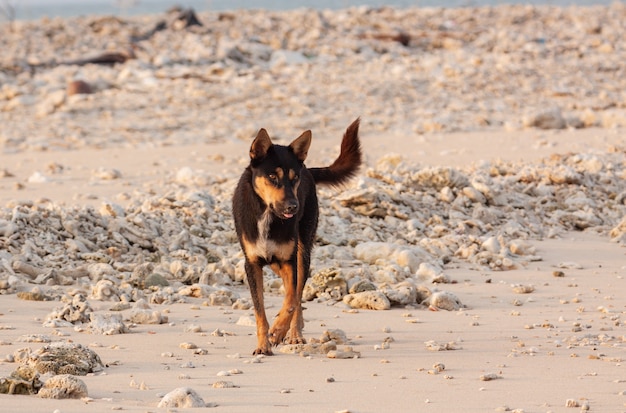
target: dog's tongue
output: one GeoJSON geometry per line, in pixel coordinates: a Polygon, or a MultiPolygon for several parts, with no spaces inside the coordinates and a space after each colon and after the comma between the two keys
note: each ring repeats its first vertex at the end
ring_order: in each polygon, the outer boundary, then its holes
{"type": "Polygon", "coordinates": [[[288,219],[293,217],[293,214],[284,213],[284,215],[283,213],[284,218],[288,219]]]}

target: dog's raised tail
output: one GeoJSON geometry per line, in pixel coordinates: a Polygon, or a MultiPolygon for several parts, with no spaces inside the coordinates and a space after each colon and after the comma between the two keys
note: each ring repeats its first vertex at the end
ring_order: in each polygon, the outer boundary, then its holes
{"type": "Polygon", "coordinates": [[[362,162],[362,152],[361,145],[358,134],[360,122],[360,118],[357,118],[346,130],[342,140],[340,154],[336,160],[328,167],[320,167],[308,168],[317,184],[324,185],[339,186],[345,183],[357,174],[362,162]]]}

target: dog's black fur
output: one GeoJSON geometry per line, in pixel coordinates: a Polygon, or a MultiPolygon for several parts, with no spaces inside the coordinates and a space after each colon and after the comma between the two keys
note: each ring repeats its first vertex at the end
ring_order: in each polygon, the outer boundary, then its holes
{"type": "Polygon", "coordinates": [[[250,148],[250,164],[244,171],[235,190],[232,207],[236,231],[245,256],[245,268],[255,310],[258,345],[253,354],[272,355],[271,346],[286,341],[291,344],[304,343],[302,329],[304,325],[301,302],[304,285],[309,276],[311,255],[319,216],[316,184],[338,186],[346,182],[356,174],[362,162],[361,146],[358,135],[360,119],[356,119],[347,129],[343,138],[339,157],[329,167],[307,168],[304,164],[311,141],[311,131],[306,131],[288,146],[274,145],[264,128],[259,131],[250,148]],[[285,290],[285,299],[276,320],[270,330],[265,312],[263,294],[263,274],[262,267],[268,265],[282,278],[285,290]]]}

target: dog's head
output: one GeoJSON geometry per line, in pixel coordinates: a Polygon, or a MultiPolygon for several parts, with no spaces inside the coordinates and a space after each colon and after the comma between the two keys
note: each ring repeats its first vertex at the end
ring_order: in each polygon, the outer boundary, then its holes
{"type": "Polygon", "coordinates": [[[261,129],[255,138],[250,149],[251,166],[253,178],[253,186],[256,193],[277,217],[281,219],[290,219],[299,211],[298,190],[301,178],[301,174],[311,141],[311,131],[306,131],[296,139],[288,146],[274,145],[265,129],[261,129]]]}

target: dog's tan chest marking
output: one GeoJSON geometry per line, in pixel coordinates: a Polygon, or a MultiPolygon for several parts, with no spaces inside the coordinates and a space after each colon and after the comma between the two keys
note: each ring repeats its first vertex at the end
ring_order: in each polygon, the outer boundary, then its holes
{"type": "Polygon", "coordinates": [[[269,228],[273,218],[272,212],[268,208],[263,214],[257,224],[258,230],[258,238],[253,242],[244,235],[243,237],[245,252],[249,259],[254,260],[261,257],[267,261],[271,261],[274,257],[283,261],[287,260],[291,257],[295,243],[292,241],[285,243],[278,243],[268,238],[269,228]]]}

